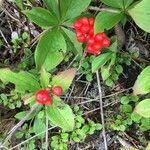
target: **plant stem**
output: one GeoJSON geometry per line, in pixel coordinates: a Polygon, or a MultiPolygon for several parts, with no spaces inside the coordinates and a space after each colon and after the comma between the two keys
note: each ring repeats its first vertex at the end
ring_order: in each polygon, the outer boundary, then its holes
{"type": "MultiPolygon", "coordinates": [[[[105,150],[108,150],[107,143],[106,135],[105,128],[104,115],[103,108],[102,95],[101,86],[99,74],[98,70],[96,71],[97,81],[99,93],[99,98],[100,108],[101,120],[103,128],[102,132],[103,136],[105,150]]],[[[100,150],[100,148],[98,149],[100,150]]]]}
{"type": "Polygon", "coordinates": [[[100,11],[104,11],[114,13],[120,13],[120,10],[116,9],[106,8],[102,8],[92,6],[88,7],[89,10],[100,11]]]}

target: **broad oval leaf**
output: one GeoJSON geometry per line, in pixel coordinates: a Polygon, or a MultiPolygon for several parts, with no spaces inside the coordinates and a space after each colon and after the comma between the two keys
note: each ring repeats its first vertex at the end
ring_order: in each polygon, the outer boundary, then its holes
{"type": "Polygon", "coordinates": [[[131,16],[137,25],[142,29],[147,32],[150,32],[150,22],[149,24],[150,16],[150,1],[148,0],[144,0],[140,1],[130,9],[128,11],[131,16]]]}
{"type": "Polygon", "coordinates": [[[62,61],[64,56],[63,53],[67,52],[66,51],[66,44],[65,40],[63,36],[59,30],[54,30],[52,31],[47,31],[41,38],[36,48],[35,55],[35,59],[36,65],[38,70],[40,70],[42,66],[45,67],[46,70],[50,70],[54,68],[62,61]]]}
{"type": "Polygon", "coordinates": [[[101,2],[102,2],[106,5],[111,6],[109,7],[119,8],[123,9],[126,8],[131,4],[133,4],[131,3],[135,0],[101,0],[101,2]]]}
{"type": "Polygon", "coordinates": [[[78,16],[88,7],[91,1],[92,0],[82,0],[84,1],[78,0],[60,0],[60,7],[62,18],[62,20],[66,20],[77,17],[78,16]]]}
{"type": "Polygon", "coordinates": [[[67,92],[65,91],[68,90],[72,82],[72,81],[74,78],[76,74],[76,71],[78,71],[74,68],[71,69],[69,69],[59,73],[59,74],[53,77],[51,83],[52,86],[58,86],[58,85],[62,87],[63,89],[63,93],[67,92]]]}
{"type": "Polygon", "coordinates": [[[66,131],[73,131],[75,123],[74,121],[74,117],[75,117],[72,111],[72,110],[69,105],[65,104],[59,97],[54,96],[53,99],[54,103],[50,106],[47,106],[46,109],[49,119],[53,125],[55,125],[61,128],[66,131]]]}
{"type": "Polygon", "coordinates": [[[49,81],[50,75],[45,69],[46,68],[42,68],[40,74],[41,72],[40,81],[40,82],[43,88],[45,88],[49,85],[49,81]]]}
{"type": "Polygon", "coordinates": [[[111,52],[107,52],[109,53],[102,54],[95,58],[92,63],[92,72],[94,73],[95,72],[103,65],[109,60],[111,59],[113,53],[111,52]]]}
{"type": "Polygon", "coordinates": [[[146,94],[150,92],[150,66],[147,67],[141,72],[136,81],[133,87],[134,95],[142,94],[146,94]]]}
{"type": "Polygon", "coordinates": [[[56,0],[43,0],[43,1],[47,7],[48,9],[53,15],[57,16],[57,18],[59,18],[59,14],[58,1],[56,0]]]}
{"type": "Polygon", "coordinates": [[[107,12],[103,11],[105,12],[100,12],[96,17],[94,27],[95,31],[94,29],[95,33],[104,31],[105,29],[108,30],[112,28],[113,27],[123,19],[125,15],[122,13],[117,13],[107,12]]]}
{"type": "Polygon", "coordinates": [[[37,7],[35,7],[30,10],[26,10],[22,12],[33,22],[43,28],[49,28],[47,27],[58,25],[58,19],[54,16],[47,10],[43,8],[37,7]]]}
{"type": "Polygon", "coordinates": [[[5,69],[0,69],[0,79],[3,81],[11,82],[11,83],[15,84],[16,87],[19,87],[19,91],[24,91],[22,92],[26,91],[33,92],[37,91],[40,87],[40,86],[38,82],[35,77],[31,74],[27,72],[23,71],[16,73],[7,68],[3,68],[5,69]]]}
{"type": "Polygon", "coordinates": [[[146,118],[150,118],[150,99],[146,99],[142,101],[136,106],[135,111],[136,112],[142,116],[146,118]]]}
{"type": "MultiPolygon", "coordinates": [[[[37,117],[37,115],[34,120],[33,129],[34,133],[37,134],[38,134],[45,131],[46,129],[45,123],[43,117],[42,119],[37,117]]],[[[44,137],[45,134],[44,133],[39,136],[44,137]]]]}

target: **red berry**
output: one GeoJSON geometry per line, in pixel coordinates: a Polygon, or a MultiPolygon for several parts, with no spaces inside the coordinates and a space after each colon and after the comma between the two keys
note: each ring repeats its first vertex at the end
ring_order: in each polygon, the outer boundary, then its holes
{"type": "Polygon", "coordinates": [[[100,54],[100,50],[95,50],[92,44],[90,45],[88,45],[86,51],[86,52],[91,54],[98,55],[100,54]]]}
{"type": "Polygon", "coordinates": [[[61,96],[63,92],[63,90],[61,86],[56,86],[52,88],[52,93],[57,96],[61,96]]]}
{"type": "Polygon", "coordinates": [[[87,25],[89,25],[89,21],[87,17],[82,17],[84,18],[80,18],[79,20],[82,24],[87,25]]]}
{"type": "Polygon", "coordinates": [[[86,49],[87,53],[94,53],[94,49],[92,44],[91,44],[89,45],[88,45],[86,49]]]}
{"type": "Polygon", "coordinates": [[[77,20],[77,21],[74,22],[74,25],[75,29],[79,29],[82,25],[82,23],[81,22],[77,20]]]}
{"type": "Polygon", "coordinates": [[[81,43],[85,41],[85,37],[83,35],[78,37],[77,38],[78,42],[81,43]]]}
{"type": "Polygon", "coordinates": [[[80,29],[83,34],[85,34],[89,32],[90,28],[90,26],[88,25],[83,25],[83,27],[82,25],[80,29]]]}
{"type": "Polygon", "coordinates": [[[52,105],[53,104],[53,100],[51,98],[44,103],[47,105],[52,105]]]}
{"type": "Polygon", "coordinates": [[[88,44],[94,44],[95,41],[93,36],[87,36],[86,41],[88,44]]]}
{"type": "Polygon", "coordinates": [[[94,43],[93,47],[95,51],[99,50],[101,47],[102,49],[102,47],[101,43],[95,42],[97,43],[94,43]]]}
{"type": "Polygon", "coordinates": [[[110,40],[106,38],[107,39],[103,39],[102,44],[103,47],[106,48],[110,46],[110,40]]]}
{"type": "Polygon", "coordinates": [[[52,100],[50,96],[48,91],[44,90],[39,90],[38,92],[37,90],[36,97],[36,101],[41,104],[46,104],[47,102],[52,103],[52,100]]]}
{"type": "Polygon", "coordinates": [[[93,27],[91,27],[88,34],[90,35],[94,35],[94,31],[93,27]]]}
{"type": "Polygon", "coordinates": [[[95,41],[100,42],[103,40],[103,34],[101,33],[99,33],[95,35],[95,41]]]}
{"type": "Polygon", "coordinates": [[[95,19],[93,18],[89,18],[89,23],[92,27],[94,25],[95,19]]]}
{"type": "Polygon", "coordinates": [[[83,36],[82,32],[79,30],[76,31],[76,36],[78,37],[83,36]]]}

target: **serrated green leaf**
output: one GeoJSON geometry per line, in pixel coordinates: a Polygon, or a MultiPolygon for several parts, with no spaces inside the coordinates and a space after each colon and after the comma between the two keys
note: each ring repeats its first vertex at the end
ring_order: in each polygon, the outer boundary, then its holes
{"type": "Polygon", "coordinates": [[[72,110],[69,105],[65,104],[59,97],[54,96],[53,99],[54,102],[53,105],[46,107],[46,109],[49,119],[51,122],[53,124],[62,128],[63,130],[68,131],[73,131],[74,126],[75,124],[74,119],[74,115],[72,111],[72,110]]]}
{"type": "Polygon", "coordinates": [[[150,7],[149,3],[150,1],[148,0],[141,0],[128,10],[128,12],[131,16],[135,22],[139,27],[145,31],[150,33],[150,22],[149,24],[150,16],[150,12],[149,14],[150,7]]]}
{"type": "Polygon", "coordinates": [[[47,70],[50,70],[56,67],[63,59],[64,58],[63,53],[67,52],[66,51],[66,44],[65,40],[63,36],[59,30],[52,30],[54,31],[49,31],[44,34],[41,38],[37,46],[35,53],[35,59],[36,65],[38,70],[40,70],[42,66],[47,70]]]}
{"type": "Polygon", "coordinates": [[[72,43],[80,56],[82,56],[82,52],[83,54],[82,49],[82,44],[78,42],[76,37],[75,33],[65,28],[63,28],[64,31],[69,38],[72,43]]]}
{"type": "Polygon", "coordinates": [[[47,10],[43,8],[39,7],[35,7],[30,10],[26,10],[22,12],[33,22],[43,28],[49,28],[47,27],[58,25],[58,19],[54,16],[47,10]]]}
{"type": "Polygon", "coordinates": [[[113,53],[107,52],[109,53],[102,54],[95,58],[92,63],[92,72],[94,73],[95,72],[103,65],[109,60],[111,59],[113,53]]]}
{"type": "Polygon", "coordinates": [[[123,9],[128,7],[134,0],[101,0],[101,2],[102,2],[106,5],[111,6],[109,7],[119,8],[123,9]]]}
{"type": "Polygon", "coordinates": [[[43,0],[43,1],[47,7],[50,12],[54,15],[58,17],[56,18],[59,18],[59,11],[58,4],[57,0],[43,0]]]}
{"type": "Polygon", "coordinates": [[[136,81],[133,87],[134,95],[142,94],[146,94],[150,92],[150,66],[147,67],[141,72],[136,81]]]}
{"type": "Polygon", "coordinates": [[[135,111],[136,112],[142,116],[146,118],[150,118],[150,99],[146,99],[142,101],[136,106],[135,111]]]}
{"type": "Polygon", "coordinates": [[[63,94],[64,93],[67,91],[71,84],[76,74],[76,71],[78,71],[74,68],[70,69],[69,69],[59,73],[59,74],[53,77],[51,83],[52,86],[61,86],[63,90],[63,94]]]}
{"type": "Polygon", "coordinates": [[[95,33],[102,32],[106,29],[107,30],[111,29],[113,27],[118,23],[124,18],[124,14],[122,13],[117,13],[107,12],[103,11],[105,12],[100,12],[96,17],[95,21],[94,28],[95,33]]]}
{"type": "Polygon", "coordinates": [[[25,91],[34,92],[40,88],[40,86],[38,82],[35,77],[31,74],[27,72],[23,71],[21,71],[17,73],[14,72],[7,68],[3,68],[5,69],[0,69],[0,79],[3,81],[11,82],[11,83],[15,84],[15,85],[19,91],[25,91]]]}
{"type": "Polygon", "coordinates": [[[92,0],[85,0],[81,2],[81,0],[60,0],[60,7],[62,18],[62,20],[66,20],[77,17],[78,16],[88,7],[91,1],[92,0]]]}

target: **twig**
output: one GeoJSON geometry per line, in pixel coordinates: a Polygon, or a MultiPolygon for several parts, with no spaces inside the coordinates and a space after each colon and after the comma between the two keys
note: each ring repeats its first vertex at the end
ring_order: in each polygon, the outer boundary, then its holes
{"type": "Polygon", "coordinates": [[[103,129],[102,131],[104,143],[105,150],[107,150],[108,149],[106,136],[105,127],[104,117],[103,108],[102,95],[101,87],[99,74],[98,70],[96,73],[98,86],[99,94],[99,98],[100,102],[99,100],[100,106],[100,110],[101,118],[103,129]]]}
{"type": "Polygon", "coordinates": [[[22,125],[27,119],[31,114],[37,107],[37,104],[35,104],[27,115],[16,125],[8,132],[8,135],[5,139],[5,140],[2,145],[5,145],[7,142],[11,137],[16,130],[21,126],[22,126],[22,125]]]}
{"type": "MultiPolygon", "coordinates": [[[[19,146],[23,145],[24,144],[38,136],[46,132],[44,131],[42,132],[41,132],[37,134],[26,140],[20,143],[9,149],[10,150],[12,150],[18,147],[19,146]]],[[[47,130],[49,131],[55,128],[56,126],[52,127],[47,130]]]]}

